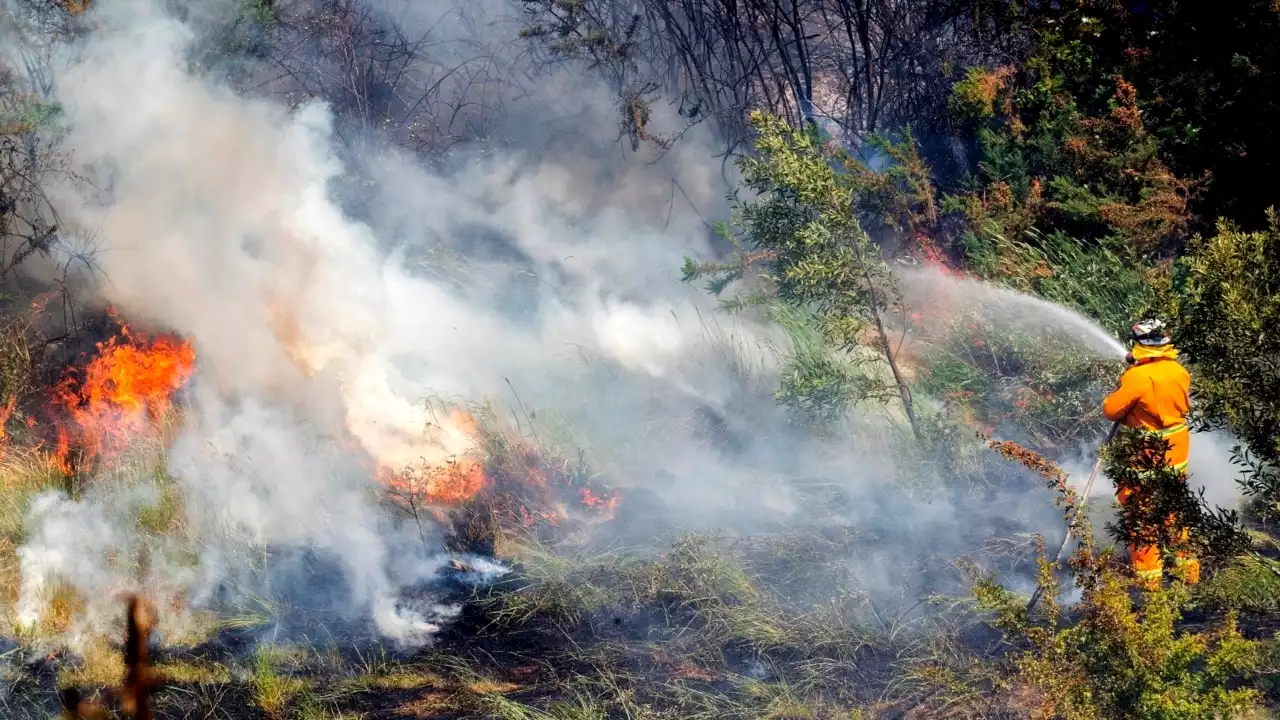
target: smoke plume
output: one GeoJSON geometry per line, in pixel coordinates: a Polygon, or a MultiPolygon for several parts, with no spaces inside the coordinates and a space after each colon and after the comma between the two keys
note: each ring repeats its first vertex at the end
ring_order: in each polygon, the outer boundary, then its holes
{"type": "MultiPolygon", "coordinates": [[[[447,175],[431,174],[387,147],[355,166],[341,157],[330,108],[318,100],[292,108],[270,98],[245,96],[192,66],[190,55],[200,30],[174,17],[159,2],[103,3],[91,13],[88,37],[65,50],[56,85],[66,130],[65,144],[86,180],[56,188],[68,224],[94,236],[99,271],[93,295],[135,321],[179,332],[194,343],[199,361],[180,435],[168,450],[167,471],[180,483],[201,568],[167,575],[197,605],[241,581],[252,548],[313,548],[336,558],[344,571],[351,610],[368,609],[384,636],[418,642],[436,629],[433,616],[396,604],[397,589],[429,579],[440,565],[420,560],[439,549],[411,549],[421,534],[399,526],[376,507],[368,463],[396,469],[417,462],[438,464],[478,448],[428,401],[485,398],[517,388],[531,401],[573,413],[611,405],[649,402],[656,387],[688,404],[725,397],[707,372],[688,378],[697,336],[692,291],[672,281],[683,252],[705,250],[706,230],[697,216],[654,218],[651,192],[662,171],[644,168],[615,174],[615,198],[599,198],[599,166],[575,156],[537,164],[517,151],[464,163],[447,175]],[[380,189],[367,198],[365,216],[378,218],[378,228],[354,218],[338,201],[336,185],[359,171],[380,189]],[[409,258],[422,248],[454,251],[469,259],[466,277],[409,258]],[[621,371],[610,384],[593,380],[593,362],[621,371]],[[505,257],[485,257],[484,239],[495,238],[505,257]],[[495,287],[522,293],[504,300],[495,287]]],[[[44,581],[54,575],[70,578],[88,598],[131,580],[94,561],[123,547],[128,513],[92,490],[80,501],[44,497],[31,518],[40,529],[24,549],[24,621],[35,622],[44,581]]],[[[672,465],[707,465],[690,447],[672,465]]]]}
{"type": "MultiPolygon", "coordinates": [[[[845,520],[884,529],[884,551],[868,553],[860,581],[872,592],[910,585],[911,563],[972,548],[987,519],[1056,528],[1059,516],[1049,503],[1008,496],[968,506],[878,492],[894,474],[898,429],[852,421],[847,441],[822,442],[791,432],[772,397],[777,332],[744,320],[714,322],[706,294],[678,281],[682,257],[715,253],[705,217],[724,216],[724,168],[694,131],[657,158],[620,154],[614,141],[615,101],[602,83],[560,67],[517,92],[485,75],[445,89],[498,94],[490,114],[466,116],[497,141],[462,145],[432,169],[406,149],[405,133],[343,123],[321,99],[287,100],[268,91],[243,93],[196,61],[217,7],[199,3],[181,20],[157,0],[94,3],[85,36],[56,50],[55,90],[76,175],[52,189],[65,227],[93,239],[97,273],[83,277],[85,302],[112,305],[133,322],[177,332],[195,344],[198,368],[184,398],[187,411],[164,460],[184,499],[184,537],[142,541],[134,530],[136,509],[156,490],[143,483],[124,495],[90,486],[82,498],[48,495],[37,502],[22,555],[21,620],[36,623],[55,577],[92,599],[145,583],[197,607],[282,587],[285,576],[302,583],[297,595],[321,595],[351,617],[371,618],[381,635],[409,644],[423,643],[458,610],[423,598],[406,604],[401,590],[429,583],[447,562],[438,535],[388,515],[376,500],[375,469],[439,463],[480,450],[442,408],[454,402],[487,400],[530,406],[579,430],[613,480],[655,493],[665,504],[662,519],[747,532],[777,518],[815,519],[815,505],[792,480],[831,477],[851,495],[845,520]],[[339,569],[340,585],[286,567],[304,551],[324,553],[339,569]],[[148,556],[143,576],[132,565],[101,560],[148,556]]],[[[502,4],[485,1],[458,15],[433,3],[377,3],[375,21],[427,28],[485,46],[490,66],[515,62],[509,18],[483,18],[502,4]]],[[[654,127],[679,127],[658,108],[654,127]]]]}

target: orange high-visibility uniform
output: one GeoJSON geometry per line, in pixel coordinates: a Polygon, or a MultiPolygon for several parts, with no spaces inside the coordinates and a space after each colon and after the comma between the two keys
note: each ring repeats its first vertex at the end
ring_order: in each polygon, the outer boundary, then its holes
{"type": "MultiPolygon", "coordinates": [[[[1189,407],[1190,375],[1176,359],[1178,352],[1170,345],[1155,347],[1136,345],[1133,350],[1134,363],[1121,377],[1118,388],[1103,400],[1103,412],[1107,419],[1157,434],[1170,443],[1164,461],[1178,470],[1185,470],[1189,461],[1190,432],[1185,420],[1189,407]]],[[[1132,567],[1140,583],[1148,587],[1157,587],[1164,575],[1159,547],[1131,544],[1129,548],[1132,567]]],[[[1178,570],[1185,581],[1193,585],[1199,578],[1199,562],[1180,550],[1177,554],[1178,570]]],[[[1117,498],[1123,507],[1137,501],[1135,488],[1122,487],[1117,489],[1117,498]]],[[[1188,534],[1184,527],[1181,531],[1184,542],[1188,534]]]]}

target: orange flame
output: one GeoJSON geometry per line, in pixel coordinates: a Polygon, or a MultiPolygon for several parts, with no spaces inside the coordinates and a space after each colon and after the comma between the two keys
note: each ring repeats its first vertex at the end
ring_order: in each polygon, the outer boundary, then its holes
{"type": "Polygon", "coordinates": [[[6,426],[9,420],[15,412],[17,397],[11,393],[8,398],[7,402],[4,406],[0,406],[0,441],[7,440],[7,435],[6,426]]]}
{"type": "Polygon", "coordinates": [[[592,492],[590,488],[580,488],[580,495],[583,505],[594,510],[600,511],[608,517],[612,517],[617,508],[620,503],[620,498],[616,495],[598,495],[592,492]]]}
{"type": "Polygon", "coordinates": [[[486,481],[482,464],[471,458],[460,458],[439,466],[426,466],[410,467],[395,473],[383,471],[384,482],[394,491],[423,500],[428,504],[445,505],[455,505],[471,499],[484,488],[486,481]]]}
{"type": "Polygon", "coordinates": [[[119,335],[97,345],[98,355],[84,368],[82,380],[69,372],[55,389],[55,404],[64,407],[73,422],[58,424],[56,460],[61,469],[69,473],[74,469],[70,456],[73,445],[82,451],[81,462],[86,464],[99,457],[115,455],[124,450],[132,438],[151,429],[169,408],[171,395],[185,383],[194,370],[195,352],[190,343],[171,336],[159,336],[152,340],[132,332],[123,324],[119,335]]]}
{"type": "Polygon", "coordinates": [[[393,502],[423,507],[444,523],[450,511],[482,498],[485,506],[501,523],[541,532],[562,526],[562,522],[574,516],[563,501],[576,496],[581,508],[600,522],[612,519],[621,503],[621,496],[614,490],[579,486],[572,480],[568,461],[545,453],[521,437],[508,435],[506,448],[494,467],[486,466],[475,453],[484,443],[476,418],[464,410],[455,409],[439,424],[433,424],[424,438],[423,451],[438,451],[401,470],[392,472],[389,463],[380,463],[379,477],[386,487],[393,502]],[[442,460],[439,451],[453,447],[453,452],[442,460]]]}
{"type": "Polygon", "coordinates": [[[17,399],[15,395],[10,394],[7,402],[4,406],[0,407],[0,458],[2,458],[7,454],[9,437],[7,431],[6,426],[9,420],[15,412],[17,399]]]}
{"type": "MultiPolygon", "coordinates": [[[[420,499],[430,505],[458,505],[473,498],[483,490],[487,482],[483,464],[477,459],[467,456],[452,456],[442,464],[434,465],[425,462],[397,470],[384,466],[379,473],[388,487],[398,493],[413,499],[420,499]]],[[[449,426],[478,445],[479,428],[474,417],[467,410],[455,409],[450,412],[449,426]]]]}

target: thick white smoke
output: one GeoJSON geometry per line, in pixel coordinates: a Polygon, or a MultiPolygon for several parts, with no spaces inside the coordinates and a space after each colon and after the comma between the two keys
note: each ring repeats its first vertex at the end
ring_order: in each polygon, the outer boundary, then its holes
{"type": "MultiPolygon", "coordinates": [[[[99,4],[91,17],[93,30],[59,71],[56,87],[77,169],[89,180],[56,188],[66,226],[95,234],[100,297],[124,313],[190,337],[199,356],[187,419],[168,456],[168,472],[180,482],[202,570],[168,575],[197,604],[235,576],[253,547],[302,547],[323,550],[342,562],[355,608],[369,608],[382,634],[410,643],[434,632],[433,613],[398,608],[396,590],[428,578],[440,565],[421,561],[422,552],[404,552],[419,536],[399,530],[377,509],[369,472],[356,454],[394,468],[421,461],[435,464],[470,450],[471,439],[428,411],[430,397],[477,398],[520,387],[548,403],[574,396],[584,353],[654,380],[680,373],[699,331],[686,299],[697,294],[674,281],[681,255],[706,237],[700,222],[655,230],[671,220],[622,210],[587,213],[584,179],[576,168],[552,163],[531,168],[518,156],[479,161],[448,177],[432,175],[390,153],[368,171],[389,189],[372,203],[401,236],[383,237],[345,212],[335,200],[333,182],[346,172],[334,146],[331,112],[319,101],[292,108],[270,100],[246,98],[189,67],[187,54],[196,33],[152,1],[99,4]],[[480,291],[454,288],[409,265],[397,248],[429,245],[462,246],[479,233],[499,234],[525,258],[521,273],[532,276],[537,316],[515,318],[479,295],[512,279],[510,263],[476,263],[480,291]],[[357,454],[334,443],[343,431],[358,439],[357,454]]],[[[58,574],[90,598],[132,580],[95,560],[118,547],[129,515],[92,492],[81,502],[44,498],[32,518],[37,528],[24,550],[23,621],[36,621],[47,579],[58,574]]],[[[674,453],[672,464],[706,465],[707,459],[674,453]]],[[[697,393],[717,392],[700,382],[697,393]]]]}

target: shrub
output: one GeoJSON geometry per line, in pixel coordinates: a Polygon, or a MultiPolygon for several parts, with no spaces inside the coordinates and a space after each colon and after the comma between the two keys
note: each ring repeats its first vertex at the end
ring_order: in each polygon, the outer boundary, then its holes
{"type": "MultiPolygon", "coordinates": [[[[897,398],[917,440],[922,438],[908,385],[901,373],[883,316],[902,310],[894,279],[881,251],[864,230],[855,213],[861,190],[856,164],[848,154],[825,147],[814,132],[794,130],[783,119],[756,111],[750,118],[758,136],[755,144],[759,155],[739,160],[747,189],[759,196],[754,201],[737,203],[734,214],[737,236],[726,229],[727,239],[741,250],[733,260],[723,263],[697,263],[689,258],[684,267],[685,281],[709,277],[708,290],[717,294],[758,266],[765,289],[739,296],[729,307],[741,307],[767,297],[812,312],[828,343],[853,361],[871,360],[893,376],[863,390],[868,397],[886,400],[897,398]]],[[[887,375],[868,372],[867,378],[887,375]]],[[[907,183],[913,175],[900,178],[907,183]]]]}
{"type": "Polygon", "coordinates": [[[1195,375],[1193,390],[1197,424],[1227,429],[1243,442],[1235,449],[1236,460],[1244,469],[1243,490],[1253,499],[1253,509],[1265,520],[1280,519],[1280,336],[1275,328],[1280,328],[1280,217],[1274,210],[1268,214],[1269,228],[1262,232],[1241,232],[1228,222],[1220,223],[1214,237],[1193,239],[1189,253],[1178,263],[1172,285],[1166,289],[1165,303],[1176,342],[1192,364],[1195,375]]]}
{"type": "Polygon", "coordinates": [[[1165,439],[1124,428],[1104,451],[1107,472],[1116,486],[1137,488],[1136,498],[1118,520],[1108,527],[1117,542],[1127,543],[1128,538],[1141,538],[1145,544],[1156,545],[1169,552],[1188,550],[1203,561],[1221,565],[1249,550],[1250,540],[1239,527],[1238,514],[1234,511],[1211,507],[1190,488],[1186,472],[1164,464],[1163,457],[1169,446],[1165,439]],[[1185,539],[1180,534],[1184,526],[1189,532],[1185,539]]]}
{"type": "Polygon", "coordinates": [[[1040,614],[1031,614],[1023,598],[1006,589],[992,576],[969,566],[979,606],[994,614],[994,624],[1015,648],[1006,658],[1021,682],[1035,689],[1030,695],[1036,717],[1087,718],[1114,717],[1168,720],[1223,717],[1252,709],[1261,697],[1256,689],[1238,686],[1238,682],[1258,674],[1261,660],[1261,644],[1242,637],[1231,614],[1212,632],[1182,632],[1177,625],[1190,594],[1180,583],[1148,593],[1140,607],[1134,604],[1130,583],[1107,550],[1097,551],[1078,497],[1065,482],[1065,473],[1044,458],[1009,443],[993,443],[1002,453],[1039,473],[1058,490],[1070,524],[1082,543],[1068,563],[1072,583],[1081,590],[1081,600],[1071,608],[1060,605],[1060,589],[1051,562],[1041,558],[1038,586],[1044,591],[1040,614]]]}

